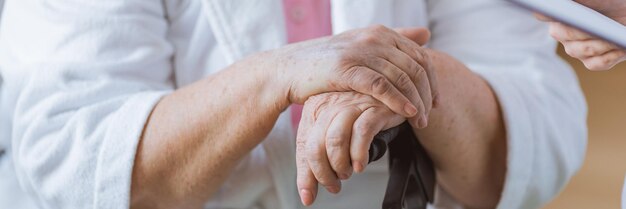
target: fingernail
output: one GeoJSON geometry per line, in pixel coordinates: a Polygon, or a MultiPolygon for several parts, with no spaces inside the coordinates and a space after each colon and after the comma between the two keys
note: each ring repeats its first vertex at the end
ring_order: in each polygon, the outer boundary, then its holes
{"type": "Polygon", "coordinates": [[[353,164],[354,170],[357,174],[358,173],[362,172],[364,168],[363,169],[363,164],[361,164],[361,163],[357,161],[353,161],[353,164]]]}
{"type": "Polygon", "coordinates": [[[341,189],[337,186],[330,186],[325,188],[330,192],[334,194],[338,193],[340,190],[341,189]]]}
{"type": "Polygon", "coordinates": [[[312,204],[314,198],[312,194],[309,190],[305,189],[301,189],[300,191],[301,203],[302,201],[303,205],[308,206],[312,204]]]}
{"type": "Polygon", "coordinates": [[[427,125],[427,118],[426,120],[427,116],[426,115],[422,115],[419,119],[419,123],[418,121],[420,128],[425,128],[427,125]]]}
{"type": "Polygon", "coordinates": [[[413,115],[417,114],[417,110],[418,111],[414,105],[410,103],[406,103],[404,107],[405,112],[410,116],[415,116],[413,115]]]}
{"type": "Polygon", "coordinates": [[[348,179],[349,177],[349,175],[344,173],[339,173],[338,175],[339,179],[344,180],[348,179]]]}

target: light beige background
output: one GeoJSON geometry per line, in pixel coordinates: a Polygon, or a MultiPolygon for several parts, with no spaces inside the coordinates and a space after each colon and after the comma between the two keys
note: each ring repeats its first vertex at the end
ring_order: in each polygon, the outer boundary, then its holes
{"type": "MultiPolygon", "coordinates": [[[[588,124],[589,128],[589,139],[586,159],[583,167],[561,194],[551,203],[547,205],[547,209],[616,209],[620,208],[621,191],[626,173],[626,64],[622,64],[610,71],[602,72],[591,72],[586,70],[580,62],[564,56],[575,68],[587,99],[589,110],[588,124]]],[[[562,48],[558,53],[563,54],[562,48]]]]}

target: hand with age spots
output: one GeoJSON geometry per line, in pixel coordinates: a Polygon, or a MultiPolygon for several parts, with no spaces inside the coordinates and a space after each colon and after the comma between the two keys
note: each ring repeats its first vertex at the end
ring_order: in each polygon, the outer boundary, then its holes
{"type": "Polygon", "coordinates": [[[341,189],[341,180],[346,180],[355,172],[362,172],[369,161],[368,150],[374,136],[381,131],[400,125],[406,118],[393,112],[382,103],[370,96],[352,92],[334,92],[313,96],[306,101],[298,130],[296,155],[297,167],[297,184],[302,203],[307,206],[313,203],[317,195],[318,183],[332,193],[338,193],[341,189]]]}

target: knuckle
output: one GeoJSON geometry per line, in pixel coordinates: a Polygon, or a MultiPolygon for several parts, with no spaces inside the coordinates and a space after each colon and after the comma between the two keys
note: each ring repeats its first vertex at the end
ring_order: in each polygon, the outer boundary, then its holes
{"type": "Polygon", "coordinates": [[[389,94],[390,93],[393,87],[392,86],[386,78],[381,75],[375,75],[371,80],[371,85],[370,89],[374,94],[383,95],[389,94]]]}
{"type": "Polygon", "coordinates": [[[412,66],[412,76],[415,80],[419,80],[426,72],[425,73],[425,68],[418,64],[414,63],[412,66]]]}
{"type": "Polygon", "coordinates": [[[345,156],[349,153],[343,150],[337,150],[329,153],[329,161],[331,165],[331,167],[337,171],[344,171],[347,166],[348,168],[349,166],[349,161],[347,157],[345,156]],[[344,170],[340,170],[343,169],[345,169],[344,170]]]}
{"type": "Polygon", "coordinates": [[[397,78],[396,80],[396,84],[406,91],[410,91],[414,85],[412,80],[406,73],[402,72],[397,78]]]}
{"type": "Polygon", "coordinates": [[[373,45],[377,43],[378,43],[379,40],[377,36],[373,33],[364,33],[366,34],[362,34],[358,40],[358,43],[355,44],[373,45]]]}
{"type": "Polygon", "coordinates": [[[377,24],[373,25],[367,28],[372,32],[376,32],[377,33],[384,32],[388,30],[388,28],[381,24],[377,24]]]}
{"type": "Polygon", "coordinates": [[[586,46],[582,46],[582,50],[581,50],[583,55],[586,56],[592,56],[595,52],[593,48],[594,47],[592,47],[588,45],[584,45],[586,46]]]}
{"type": "Polygon", "coordinates": [[[359,40],[360,44],[374,44],[379,43],[380,39],[380,34],[386,33],[389,29],[386,27],[382,25],[378,24],[379,25],[374,25],[367,27],[361,35],[359,40]]]}
{"type": "Polygon", "coordinates": [[[353,81],[358,80],[358,76],[359,76],[362,70],[362,67],[360,66],[354,66],[348,68],[344,71],[343,72],[341,77],[344,78],[341,80],[353,81]]]}
{"type": "Polygon", "coordinates": [[[406,73],[402,71],[401,70],[398,74],[398,75],[395,80],[397,84],[404,84],[408,82],[411,82],[411,77],[406,73]]]}
{"type": "Polygon", "coordinates": [[[343,152],[341,153],[346,155],[335,155],[335,156],[331,161],[332,167],[338,171],[344,171],[351,166],[350,165],[348,158],[345,156],[350,154],[348,153],[343,153],[343,152]]]}
{"type": "Polygon", "coordinates": [[[419,51],[421,53],[417,53],[422,58],[420,63],[421,63],[426,66],[424,67],[429,67],[432,61],[432,57],[428,52],[424,52],[421,48],[419,51]]]}
{"type": "Polygon", "coordinates": [[[601,69],[600,65],[595,62],[586,62],[584,63],[587,68],[591,70],[601,70],[601,69]]]}
{"type": "Polygon", "coordinates": [[[324,174],[318,178],[318,182],[322,185],[325,186],[334,186],[335,184],[333,180],[334,179],[328,176],[330,175],[324,174]]]}
{"type": "Polygon", "coordinates": [[[344,161],[335,161],[335,163],[333,163],[333,167],[337,173],[350,173],[348,172],[352,169],[351,168],[350,164],[344,161]]]}
{"type": "Polygon", "coordinates": [[[326,146],[330,148],[337,148],[342,147],[346,145],[346,140],[345,140],[340,136],[334,135],[336,136],[331,136],[327,138],[326,142],[326,146]]]}
{"type": "Polygon", "coordinates": [[[373,122],[369,120],[364,120],[356,124],[355,131],[356,129],[356,134],[363,139],[370,136],[374,126],[373,122]]]}
{"type": "Polygon", "coordinates": [[[315,119],[319,112],[323,109],[324,109],[328,102],[328,98],[320,94],[321,95],[315,95],[308,98],[304,103],[304,105],[302,111],[302,119],[307,119],[311,118],[315,119]]]}
{"type": "Polygon", "coordinates": [[[322,150],[316,146],[308,146],[304,151],[307,159],[309,162],[314,163],[321,162],[322,160],[322,155],[321,157],[322,150]]]}
{"type": "Polygon", "coordinates": [[[326,170],[324,170],[319,167],[314,167],[314,165],[312,170],[313,172],[315,177],[319,183],[325,186],[335,185],[336,176],[334,173],[326,170]]]}
{"type": "Polygon", "coordinates": [[[606,67],[607,66],[611,65],[613,63],[613,59],[612,59],[609,57],[604,57],[603,59],[602,57],[601,64],[601,65],[606,67]]]}
{"type": "Polygon", "coordinates": [[[418,47],[413,48],[413,50],[415,53],[415,58],[417,62],[423,63],[427,61],[428,59],[428,54],[426,53],[422,53],[420,48],[418,47]]]}

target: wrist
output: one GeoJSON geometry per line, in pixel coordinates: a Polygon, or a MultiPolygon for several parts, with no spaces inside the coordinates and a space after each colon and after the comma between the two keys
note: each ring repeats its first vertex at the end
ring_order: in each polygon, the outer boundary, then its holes
{"type": "Polygon", "coordinates": [[[283,62],[279,59],[278,50],[273,50],[269,51],[266,51],[255,54],[248,57],[240,64],[248,68],[252,68],[251,82],[255,83],[252,87],[257,93],[259,101],[263,106],[267,106],[272,110],[281,112],[288,108],[291,103],[289,99],[290,80],[286,73],[286,68],[280,63],[283,62]]]}

